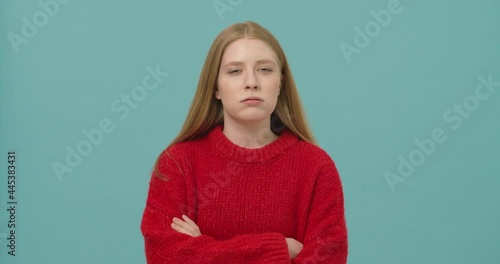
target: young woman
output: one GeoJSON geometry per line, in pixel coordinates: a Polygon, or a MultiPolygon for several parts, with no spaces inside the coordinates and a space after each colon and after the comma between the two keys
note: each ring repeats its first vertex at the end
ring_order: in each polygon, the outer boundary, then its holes
{"type": "Polygon", "coordinates": [[[344,212],[344,201],[341,181],[334,163],[328,154],[317,145],[307,124],[300,99],[286,57],[279,43],[271,33],[255,22],[248,21],[229,26],[216,37],[209,51],[201,73],[197,89],[186,120],[179,134],[158,157],[150,182],[148,195],[140,229],[144,235],[146,259],[149,264],[167,263],[346,263],[348,250],[347,231],[344,212]]]}

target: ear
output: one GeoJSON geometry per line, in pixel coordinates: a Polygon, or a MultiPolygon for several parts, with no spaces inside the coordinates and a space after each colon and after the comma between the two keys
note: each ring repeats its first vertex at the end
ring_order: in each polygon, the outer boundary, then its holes
{"type": "Polygon", "coordinates": [[[281,74],[281,78],[278,92],[278,96],[279,96],[283,85],[284,76],[285,75],[281,74]]]}
{"type": "Polygon", "coordinates": [[[216,99],[220,100],[221,99],[220,96],[218,88],[215,89],[215,94],[214,95],[216,99]]]}

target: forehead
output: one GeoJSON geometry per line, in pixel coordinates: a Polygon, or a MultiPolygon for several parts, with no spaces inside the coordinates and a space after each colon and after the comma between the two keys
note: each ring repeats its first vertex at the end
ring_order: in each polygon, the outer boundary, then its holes
{"type": "Polygon", "coordinates": [[[235,41],[226,47],[222,57],[222,64],[235,60],[241,61],[248,60],[257,60],[268,59],[274,61],[278,64],[277,56],[273,49],[265,42],[261,40],[257,39],[248,39],[244,38],[235,41]]]}

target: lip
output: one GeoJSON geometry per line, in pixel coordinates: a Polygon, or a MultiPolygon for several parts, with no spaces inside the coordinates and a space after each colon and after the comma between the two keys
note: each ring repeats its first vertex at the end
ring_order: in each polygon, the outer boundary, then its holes
{"type": "Polygon", "coordinates": [[[244,103],[243,102],[251,100],[254,101],[259,101],[263,102],[264,100],[262,98],[254,96],[249,96],[251,97],[248,97],[240,101],[240,102],[244,103]]]}

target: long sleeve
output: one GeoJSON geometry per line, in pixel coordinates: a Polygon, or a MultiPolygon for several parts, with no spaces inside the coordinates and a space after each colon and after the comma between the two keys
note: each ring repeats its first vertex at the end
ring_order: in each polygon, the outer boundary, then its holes
{"type": "Polygon", "coordinates": [[[160,156],[159,169],[168,179],[164,180],[152,175],[150,182],[147,200],[141,224],[141,230],[144,236],[147,264],[173,263],[291,263],[285,238],[282,234],[274,233],[239,235],[227,240],[218,240],[203,234],[197,237],[192,237],[176,232],[170,225],[174,216],[180,218],[182,214],[187,214],[191,219],[193,215],[183,210],[187,205],[190,195],[186,181],[189,165],[182,156],[172,151],[175,160],[164,153],[160,156]]]}
{"type": "Polygon", "coordinates": [[[348,249],[347,230],[344,212],[344,203],[343,192],[339,175],[334,163],[329,157],[315,181],[314,192],[308,217],[305,237],[303,243],[303,249],[296,258],[291,261],[294,263],[316,263],[345,264],[347,261],[348,249]]]}

